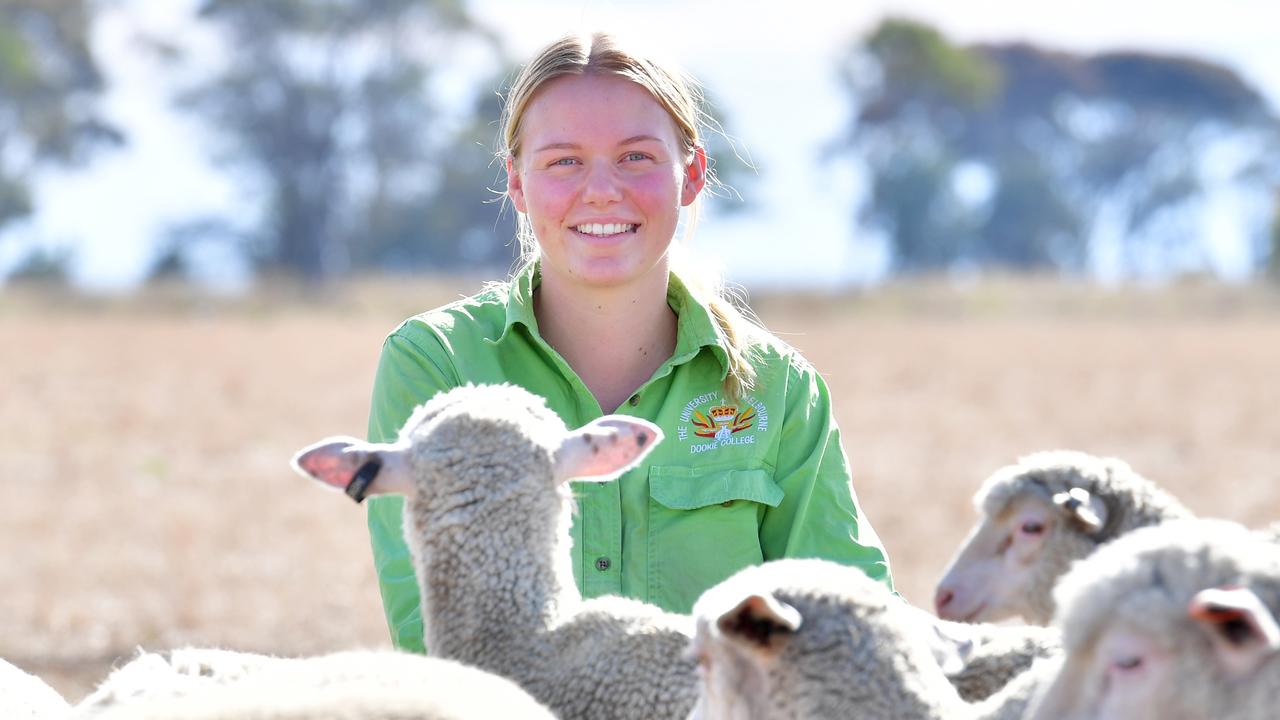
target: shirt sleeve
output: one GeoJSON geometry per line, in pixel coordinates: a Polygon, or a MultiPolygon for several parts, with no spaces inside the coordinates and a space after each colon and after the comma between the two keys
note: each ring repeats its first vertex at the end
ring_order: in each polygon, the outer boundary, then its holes
{"type": "Polygon", "coordinates": [[[848,462],[840,442],[840,433],[832,413],[829,391],[824,381],[811,366],[796,367],[794,363],[788,379],[787,404],[774,479],[785,493],[779,506],[765,511],[759,531],[764,560],[787,558],[818,558],[858,567],[871,577],[893,589],[888,557],[879,539],[860,509],[852,484],[848,462]]]}
{"type": "MultiPolygon", "coordinates": [[[[397,438],[400,429],[415,408],[442,390],[456,386],[458,382],[443,348],[429,336],[411,339],[406,333],[398,332],[389,336],[384,343],[375,377],[370,408],[368,439],[372,442],[390,442],[397,438]],[[435,349],[435,357],[423,346],[435,349]]],[[[403,535],[403,496],[387,496],[368,499],[367,519],[376,571],[385,614],[394,646],[401,650],[425,654],[419,588],[411,557],[403,535]]]]}

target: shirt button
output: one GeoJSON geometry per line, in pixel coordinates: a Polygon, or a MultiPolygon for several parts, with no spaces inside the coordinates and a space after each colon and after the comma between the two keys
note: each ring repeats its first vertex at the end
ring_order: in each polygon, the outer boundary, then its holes
{"type": "Polygon", "coordinates": [[[606,571],[611,567],[611,561],[606,557],[601,557],[596,559],[595,563],[596,569],[602,572],[606,571]]]}
{"type": "Polygon", "coordinates": [[[638,393],[631,396],[628,401],[629,405],[634,406],[638,405],[639,401],[639,395],[638,393]]]}

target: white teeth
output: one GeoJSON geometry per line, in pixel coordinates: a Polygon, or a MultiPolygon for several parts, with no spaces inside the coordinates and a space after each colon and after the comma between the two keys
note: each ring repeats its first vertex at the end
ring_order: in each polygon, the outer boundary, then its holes
{"type": "Polygon", "coordinates": [[[608,223],[610,224],[590,223],[577,226],[577,230],[582,233],[600,236],[612,235],[624,232],[629,232],[635,228],[635,224],[608,223]]]}

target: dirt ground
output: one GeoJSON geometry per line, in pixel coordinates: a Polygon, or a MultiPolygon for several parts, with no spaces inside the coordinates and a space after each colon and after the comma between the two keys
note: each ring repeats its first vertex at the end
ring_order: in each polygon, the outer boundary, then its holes
{"type": "MultiPolygon", "coordinates": [[[[84,696],[112,665],[136,652],[193,644],[293,655],[356,647],[388,647],[361,511],[340,496],[309,486],[286,465],[293,451],[327,434],[363,435],[370,382],[381,339],[400,318],[457,294],[452,286],[405,284],[392,291],[354,287],[319,301],[293,297],[219,301],[161,292],[130,301],[80,300],[0,288],[0,643],[0,656],[46,679],[72,702],[84,696]]],[[[1271,293],[1176,289],[1115,295],[1086,289],[1012,287],[888,289],[861,296],[763,296],[755,305],[768,326],[805,352],[832,388],[860,502],[889,550],[897,583],[910,601],[929,608],[934,580],[975,517],[969,497],[988,473],[1032,450],[1065,447],[1122,457],[1202,513],[1259,524],[1280,518],[1280,304],[1271,293]]]]}

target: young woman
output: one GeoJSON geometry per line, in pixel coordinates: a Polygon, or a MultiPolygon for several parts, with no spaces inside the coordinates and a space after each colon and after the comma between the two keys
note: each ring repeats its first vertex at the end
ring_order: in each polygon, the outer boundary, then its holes
{"type": "MultiPolygon", "coordinates": [[[[607,413],[632,414],[658,423],[667,437],[643,464],[612,483],[576,486],[579,508],[572,527],[574,577],[585,598],[618,593],[686,614],[702,591],[746,566],[781,557],[818,557],[860,567],[871,576],[891,585],[887,556],[856,501],[825,383],[798,353],[743,316],[697,269],[672,258],[681,207],[692,207],[711,179],[700,133],[703,122],[696,87],[676,71],[624,50],[611,36],[599,34],[555,41],[523,68],[505,101],[503,138],[509,199],[518,214],[524,262],[511,279],[469,298],[408,319],[386,338],[375,380],[369,428],[370,441],[392,441],[414,407],[441,391],[463,384],[511,382],[542,396],[571,428],[607,413]]],[[[422,651],[418,589],[401,528],[402,498],[371,499],[368,522],[385,610],[396,647],[422,651]]]]}

